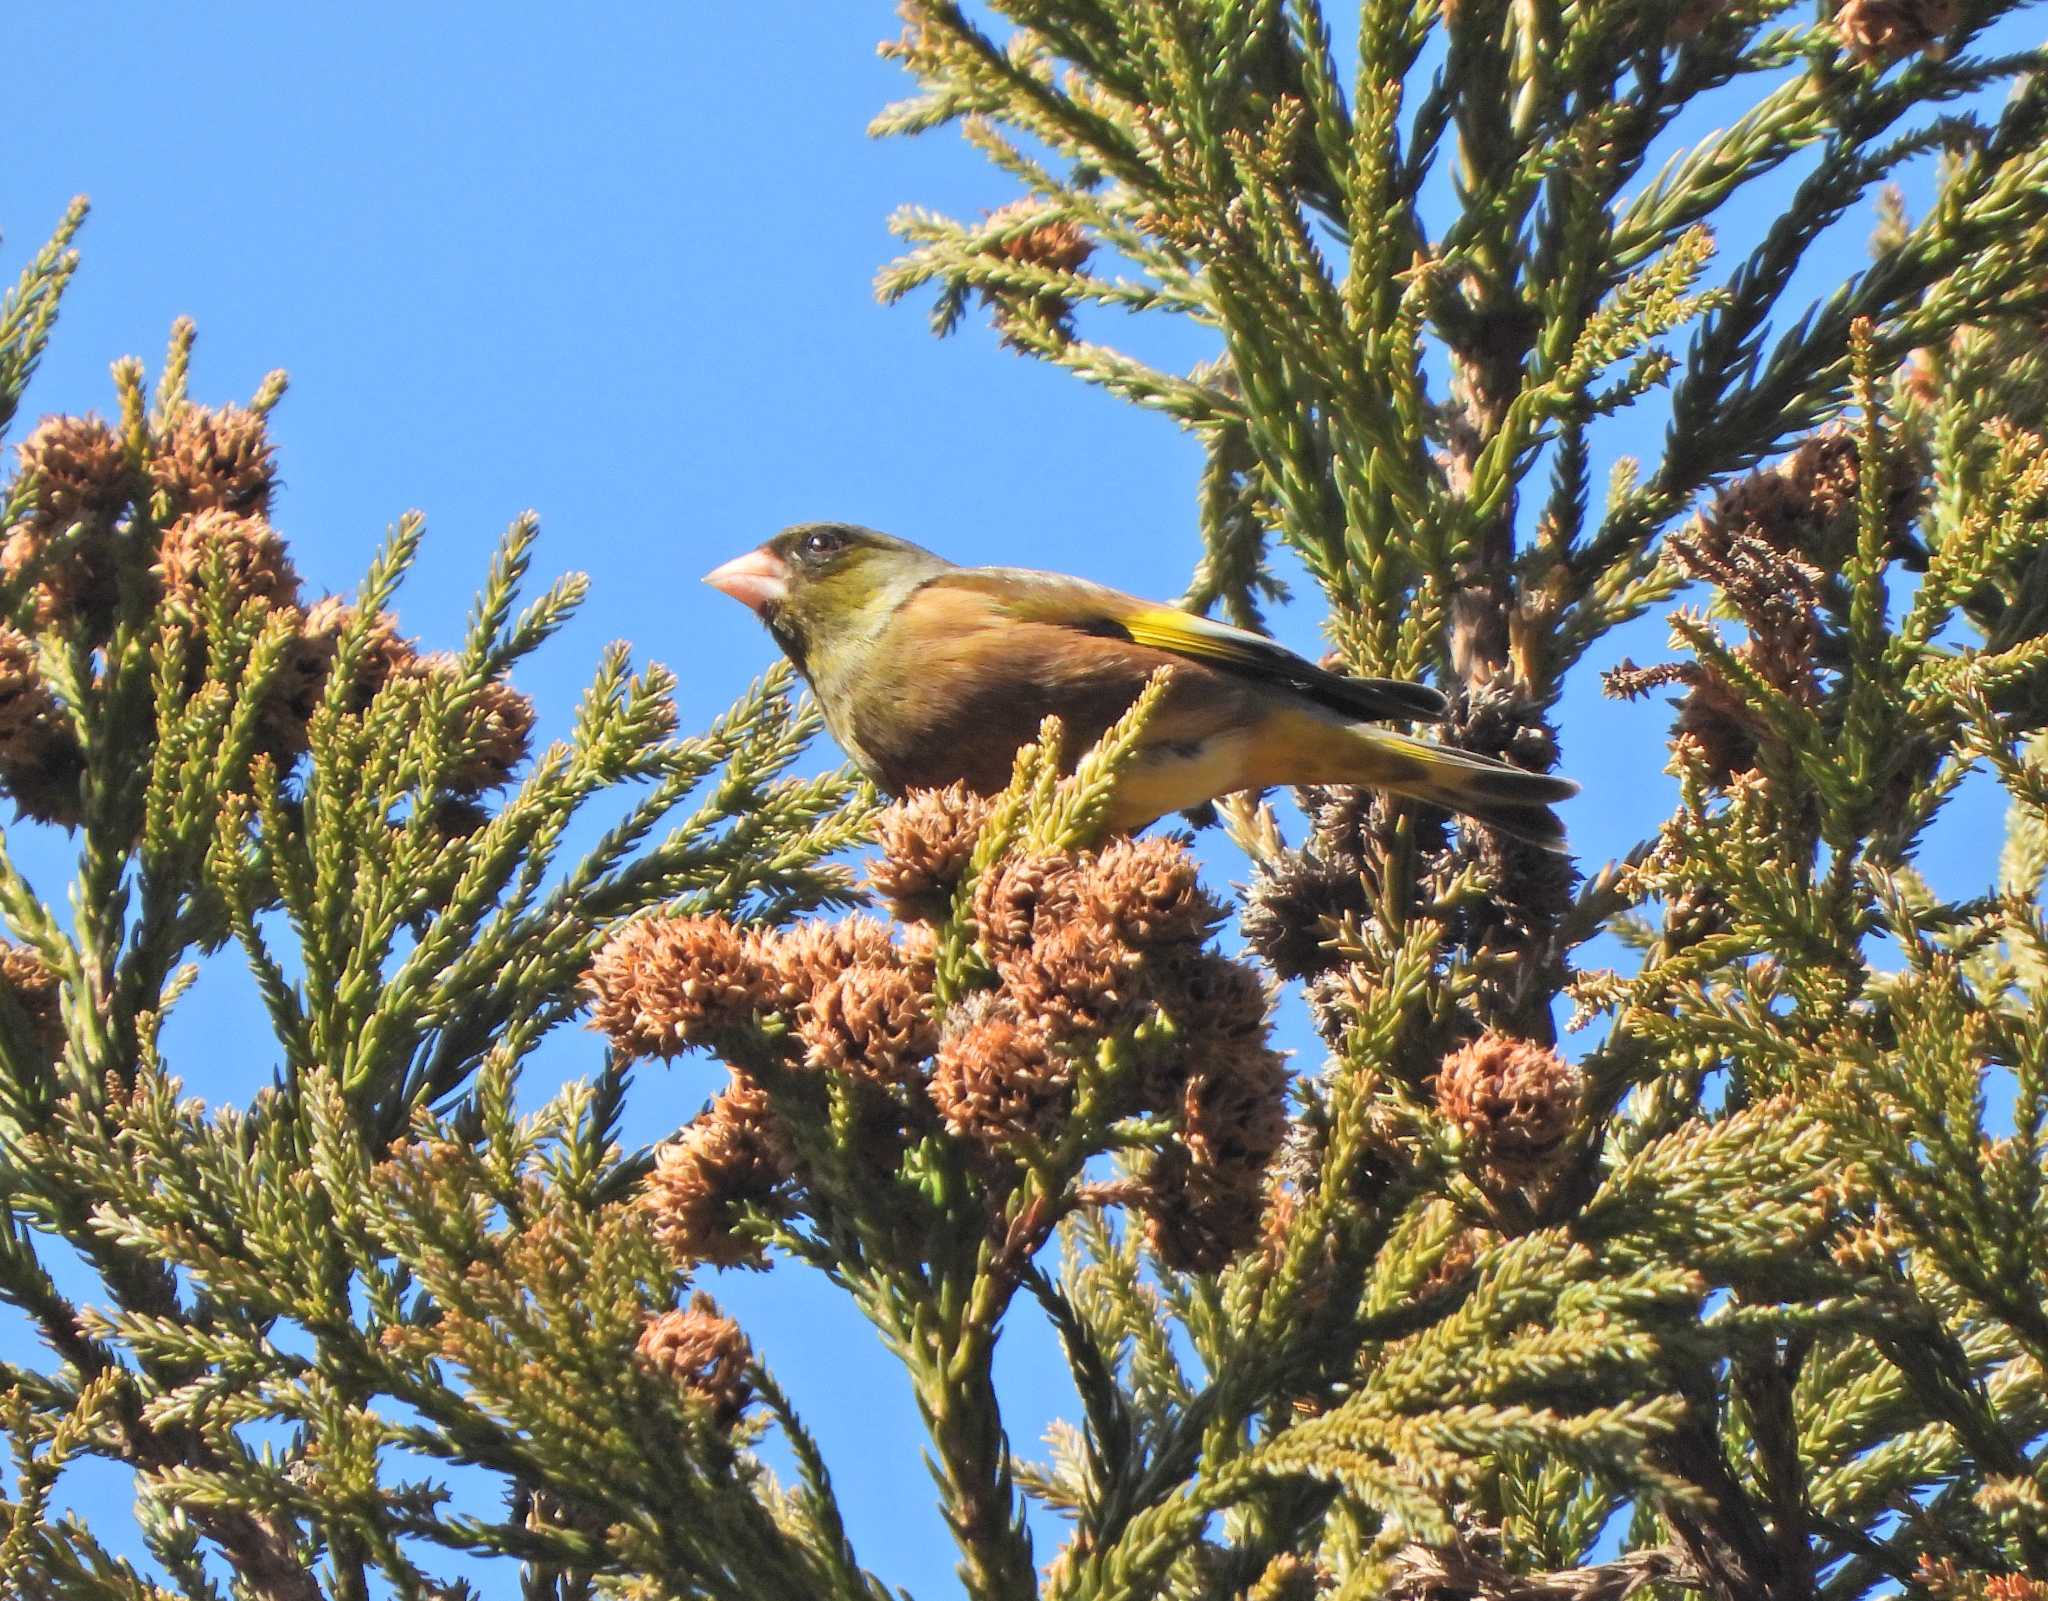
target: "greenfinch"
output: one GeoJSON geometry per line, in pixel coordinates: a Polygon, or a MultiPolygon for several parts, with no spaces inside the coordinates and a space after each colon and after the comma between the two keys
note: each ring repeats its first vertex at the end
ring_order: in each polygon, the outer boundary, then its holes
{"type": "Polygon", "coordinates": [[[1123,713],[1158,667],[1174,669],[1113,798],[1108,826],[1123,832],[1237,791],[1299,785],[1367,785],[1438,805],[1545,849],[1563,849],[1563,831],[1549,805],[1576,792],[1572,782],[1410,737],[1375,723],[1441,719],[1447,703],[1426,685],[1331,673],[1259,635],[1073,577],[1018,568],[959,566],[915,544],[855,525],[816,523],[796,526],[706,575],[705,582],[752,608],[812,687],[832,735],[864,771],[891,794],[960,781],[981,794],[1000,791],[1011,777],[1015,754],[1053,713],[1068,731],[1070,756],[1086,749],[1123,713]]]}

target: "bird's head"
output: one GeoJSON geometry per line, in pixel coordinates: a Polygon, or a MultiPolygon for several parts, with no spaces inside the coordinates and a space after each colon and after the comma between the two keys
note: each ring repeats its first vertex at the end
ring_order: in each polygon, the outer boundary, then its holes
{"type": "Polygon", "coordinates": [[[789,527],[761,546],[714,569],[703,581],[753,609],[798,666],[809,672],[817,652],[838,642],[871,639],[888,621],[899,604],[924,581],[952,565],[921,546],[864,527],[838,523],[810,523],[789,527]]]}

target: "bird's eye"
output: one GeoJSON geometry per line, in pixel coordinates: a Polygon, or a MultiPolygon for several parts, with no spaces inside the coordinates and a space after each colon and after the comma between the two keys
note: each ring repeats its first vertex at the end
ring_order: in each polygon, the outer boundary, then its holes
{"type": "Polygon", "coordinates": [[[849,541],[848,535],[841,529],[828,528],[815,531],[806,536],[802,543],[803,554],[808,558],[819,559],[827,557],[845,548],[849,541]]]}

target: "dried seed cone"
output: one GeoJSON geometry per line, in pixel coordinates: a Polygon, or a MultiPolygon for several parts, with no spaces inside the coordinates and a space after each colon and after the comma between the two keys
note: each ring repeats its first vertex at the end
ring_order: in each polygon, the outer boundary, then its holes
{"type": "Polygon", "coordinates": [[[96,417],[53,416],[42,421],[17,448],[21,477],[35,482],[35,508],[0,539],[0,567],[10,579],[32,570],[36,577],[30,591],[36,625],[41,628],[81,625],[96,631],[111,615],[116,602],[114,525],[130,499],[134,482],[124,449],[109,426],[96,417]]]}
{"type": "Polygon", "coordinates": [[[1232,1052],[1266,1042],[1272,1001],[1265,980],[1255,968],[1209,950],[1182,955],[1157,976],[1160,1004],[1190,1047],[1206,1053],[1232,1052]]]}
{"type": "Polygon", "coordinates": [[[1068,1114],[1073,1078],[1072,1062],[1055,1050],[1047,1029],[1005,997],[987,994],[956,1008],[933,1062],[928,1091],[934,1105],[954,1133],[992,1148],[1008,1148],[1021,1139],[1043,1141],[1054,1135],[1068,1114]]]}
{"type": "Polygon", "coordinates": [[[111,427],[99,418],[56,415],[44,419],[17,447],[20,474],[38,485],[33,520],[55,532],[77,521],[111,521],[129,501],[132,480],[125,451],[111,427]]]}
{"type": "Polygon", "coordinates": [[[1249,1038],[1230,1033],[1195,1038],[1190,1071],[1178,1087],[1176,1106],[1180,1125],[1179,1140],[1163,1149],[1145,1177],[1141,1209],[1146,1213],[1148,1243],[1161,1264],[1179,1271],[1212,1273],[1259,1242],[1271,1168],[1288,1131],[1284,1107],[1287,1072],[1284,1059],[1265,1044],[1265,998],[1258,988],[1255,1032],[1249,1038]]]}
{"type": "Polygon", "coordinates": [[[997,964],[1028,949],[1043,927],[1048,933],[1070,921],[1078,905],[1074,868],[1069,859],[1050,852],[1015,852],[1001,860],[976,884],[972,911],[982,947],[997,964]]]}
{"type": "Polygon", "coordinates": [[[881,812],[875,823],[875,836],[882,855],[868,866],[868,881],[896,917],[908,921],[937,921],[950,909],[951,898],[968,867],[979,831],[989,815],[990,803],[959,783],[939,789],[913,791],[881,812]]]}
{"type": "Polygon", "coordinates": [[[0,790],[12,798],[22,816],[69,827],[80,819],[78,781],[83,769],[83,755],[55,697],[39,673],[33,643],[14,629],[0,626],[0,790]]]}
{"type": "Polygon", "coordinates": [[[274,454],[263,415],[235,405],[216,409],[185,404],[156,442],[148,466],[153,485],[167,496],[172,516],[215,509],[240,516],[261,517],[268,513],[275,482],[274,454]]]}
{"type": "Polygon", "coordinates": [[[766,1258],[759,1245],[734,1233],[735,1209],[743,1205],[773,1209],[793,1173],[793,1157],[777,1125],[765,1090],[738,1074],[704,1112],[658,1151],[641,1202],[652,1220],[657,1237],[682,1265],[766,1266],[766,1258]]]}
{"type": "Polygon", "coordinates": [[[746,1370],[752,1358],[751,1345],[738,1325],[723,1314],[709,1296],[700,1291],[693,1296],[690,1309],[665,1312],[647,1323],[636,1345],[636,1355],[647,1371],[672,1381],[686,1397],[709,1408],[720,1428],[733,1424],[753,1397],[746,1370]]]}
{"type": "MultiPolygon", "coordinates": [[[[504,787],[527,754],[536,711],[531,699],[505,682],[493,679],[465,696],[454,742],[455,759],[443,779],[449,788],[460,794],[475,794],[504,787]]],[[[414,656],[400,663],[392,676],[455,685],[463,674],[459,657],[439,652],[414,656]]]]}
{"type": "Polygon", "coordinates": [[[1061,1039],[1106,1034],[1145,1015],[1154,998],[1140,954],[1116,939],[1111,929],[1095,916],[1081,916],[1036,939],[1029,947],[1008,954],[996,963],[1004,989],[1026,1014],[1036,1018],[1061,1039]]]}
{"type": "Polygon", "coordinates": [[[1247,941],[1278,977],[1287,980],[1312,978],[1330,970],[1339,960],[1329,944],[1346,914],[1361,915],[1365,908],[1361,863],[1344,860],[1312,840],[1300,848],[1281,851],[1274,860],[1257,864],[1241,921],[1247,941]]]}
{"type": "Polygon", "coordinates": [[[532,699],[506,682],[494,680],[485,684],[471,703],[464,757],[449,781],[457,791],[476,793],[505,788],[527,755],[537,711],[532,699]]]}
{"type": "Polygon", "coordinates": [[[33,949],[0,939],[0,981],[27,1026],[31,1044],[43,1063],[55,1063],[65,1048],[65,1032],[61,1012],[61,987],[59,977],[33,949]]]}
{"type": "Polygon", "coordinates": [[[58,714],[57,702],[38,671],[33,643],[16,630],[0,624],[0,772],[33,761],[51,738],[52,723],[58,714]]]}
{"type": "Polygon", "coordinates": [[[218,563],[231,609],[253,600],[275,607],[296,606],[300,584],[282,537],[263,518],[209,508],[183,518],[164,531],[156,569],[167,595],[197,610],[204,602],[209,571],[218,563]]]}
{"type": "Polygon", "coordinates": [[[1284,1059],[1261,1042],[1206,1063],[1203,1070],[1189,1079],[1182,1097],[1183,1141],[1196,1162],[1223,1169],[1243,1170],[1263,1176],[1287,1134],[1284,1100],[1287,1073],[1284,1059]]]}
{"type": "Polygon", "coordinates": [[[1200,885],[1196,863],[1182,842],[1168,835],[1138,840],[1120,839],[1106,846],[1080,873],[1079,897],[1083,908],[1113,937],[1140,951],[1199,946],[1212,936],[1225,918],[1225,910],[1200,885]]]}
{"type": "Polygon", "coordinates": [[[939,1030],[931,1015],[929,992],[901,964],[870,961],[856,964],[826,980],[801,1010],[796,1030],[804,1046],[806,1064],[819,1071],[845,1072],[887,1084],[915,1082],[918,1064],[937,1047],[939,1030]]]}
{"type": "MultiPolygon", "coordinates": [[[[1301,791],[1312,825],[1305,844],[1255,868],[1241,922],[1249,945],[1281,979],[1305,979],[1316,1028],[1335,1047],[1348,1027],[1345,959],[1333,940],[1349,918],[1364,923],[1372,914],[1383,867],[1396,838],[1396,813],[1384,798],[1366,789],[1332,788],[1301,791]]],[[[1447,815],[1425,811],[1410,815],[1409,826],[1424,855],[1441,855],[1448,841],[1447,815]]]]}
{"type": "MultiPolygon", "coordinates": [[[[1093,247],[1081,225],[1067,219],[1053,219],[991,245],[991,253],[1006,260],[1062,272],[1077,272],[1091,256],[1093,247]]],[[[1001,206],[987,216],[990,229],[1012,227],[1044,211],[1040,201],[1020,199],[1001,206]]]]}
{"type": "MultiPolygon", "coordinates": [[[[1092,254],[1093,245],[1080,225],[1068,219],[1051,219],[989,246],[993,258],[1060,273],[1078,272],[1092,254]]],[[[1016,336],[1015,323],[1026,317],[1048,326],[1058,338],[1072,339],[1072,301],[1053,291],[1036,292],[989,286],[982,289],[982,300],[993,308],[994,320],[1006,343],[1023,345],[1028,342],[1016,336]]],[[[1015,226],[1043,212],[1041,203],[1029,199],[1008,203],[989,216],[990,227],[1015,226]]]]}
{"type": "Polygon", "coordinates": [[[727,1032],[750,1024],[757,1012],[772,1004],[774,989],[757,938],[716,917],[650,917],[628,924],[599,951],[586,982],[593,998],[593,1023],[619,1051],[635,1056],[673,1056],[689,1045],[712,1043],[727,1032]]]}
{"type": "Polygon", "coordinates": [[[16,630],[0,625],[0,790],[13,799],[21,816],[71,827],[80,819],[78,780],[83,770],[83,755],[55,697],[39,673],[34,644],[16,630]]]}
{"type": "Polygon", "coordinates": [[[1260,1173],[1193,1160],[1183,1146],[1169,1145],[1160,1153],[1145,1179],[1146,1244],[1161,1265],[1178,1272],[1209,1273],[1220,1271],[1236,1254],[1258,1242],[1264,1197],[1260,1173]]]}
{"type": "Polygon", "coordinates": [[[883,965],[898,959],[889,926],[870,916],[854,915],[836,921],[810,920],[760,937],[760,949],[770,1005],[787,1014],[799,1017],[806,1005],[836,978],[858,964],[883,965]]]}
{"type": "MultiPolygon", "coordinates": [[[[356,616],[356,609],[331,595],[299,614],[297,635],[288,645],[278,674],[272,683],[262,711],[260,747],[285,763],[307,748],[307,727],[324,698],[343,632],[356,616]]],[[[398,635],[395,616],[382,612],[371,625],[354,677],[354,686],[347,700],[347,710],[359,714],[366,710],[377,693],[412,662],[416,654],[411,643],[398,635]]]]}
{"type": "MultiPolygon", "coordinates": [[[[1685,538],[1704,547],[1711,558],[1742,538],[1757,541],[1782,554],[1806,557],[1828,568],[1837,564],[1851,546],[1860,495],[1862,442],[1857,434],[1836,426],[1810,436],[1782,460],[1736,480],[1720,491],[1685,538]]],[[[1894,467],[1887,477],[1885,517],[1893,547],[1904,543],[1924,498],[1923,474],[1894,467]]]]}
{"type": "Polygon", "coordinates": [[[1844,49],[1858,60],[1868,64],[1887,65],[1916,52],[1941,60],[1946,55],[1945,42],[1960,20],[1960,9],[1954,0],[1844,0],[1833,16],[1833,28],[1844,49]]]}
{"type": "Polygon", "coordinates": [[[1583,1092],[1582,1074],[1549,1047],[1490,1031],[1443,1059],[1434,1090],[1440,1114],[1463,1129],[1482,1165],[1510,1183],[1523,1183],[1546,1172],[1557,1162],[1579,1114],[1583,1092]]]}

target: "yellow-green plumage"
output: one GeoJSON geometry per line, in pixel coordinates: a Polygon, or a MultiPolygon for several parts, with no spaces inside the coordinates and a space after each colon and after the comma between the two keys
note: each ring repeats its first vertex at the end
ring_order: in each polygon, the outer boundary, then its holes
{"type": "Polygon", "coordinates": [[[960,781],[988,793],[1007,783],[1016,751],[1050,714],[1061,717],[1077,755],[1122,714],[1158,667],[1173,668],[1167,689],[1144,729],[1137,761],[1119,786],[1109,822],[1124,830],[1236,791],[1300,784],[1369,785],[1444,806],[1546,848],[1562,848],[1562,831],[1548,805],[1575,792],[1569,781],[1448,749],[1375,725],[1375,720],[1424,720],[1442,716],[1443,698],[1423,685],[1332,674],[1262,637],[1075,578],[1023,569],[958,567],[915,545],[864,529],[826,523],[793,528],[708,578],[754,607],[813,686],[835,738],[876,781],[893,792],[960,781]]]}

